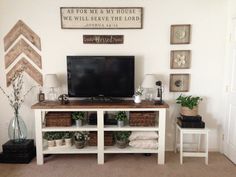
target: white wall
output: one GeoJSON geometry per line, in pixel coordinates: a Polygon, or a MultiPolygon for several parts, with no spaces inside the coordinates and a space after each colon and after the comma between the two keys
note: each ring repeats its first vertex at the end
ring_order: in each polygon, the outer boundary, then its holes
{"type": "MultiPolygon", "coordinates": [[[[41,37],[42,49],[41,53],[43,61],[43,73],[55,73],[59,74],[65,88],[66,72],[66,55],[136,55],[136,86],[140,84],[145,73],[155,73],[162,79],[165,85],[164,99],[170,103],[170,107],[167,120],[167,149],[172,149],[174,133],[174,120],[178,113],[178,107],[175,103],[175,99],[180,93],[168,93],[169,73],[190,73],[191,77],[190,90],[189,94],[200,95],[205,99],[200,106],[200,113],[207,125],[211,128],[210,137],[210,150],[218,150],[219,144],[219,136],[218,131],[222,117],[221,109],[222,77],[224,58],[224,51],[226,27],[226,0],[220,0],[141,0],[137,1],[115,0],[69,0],[65,1],[59,0],[23,0],[19,1],[9,0],[0,0],[0,7],[0,85],[5,87],[4,51],[3,40],[4,37],[18,20],[21,19],[37,33],[41,37]],[[82,29],[71,30],[61,29],[59,7],[95,7],[99,6],[104,7],[127,7],[132,6],[144,8],[144,14],[143,18],[144,24],[143,29],[139,30],[80,30],[82,29]],[[190,45],[169,45],[170,24],[192,24],[192,40],[190,45]],[[83,45],[82,40],[82,34],[124,34],[124,44],[120,45],[83,45]],[[190,70],[171,70],[169,65],[170,61],[170,49],[188,49],[192,50],[192,65],[190,70]]],[[[7,126],[12,115],[13,115],[6,98],[0,93],[0,144],[3,144],[8,139],[7,134],[7,126]]],[[[26,120],[29,130],[29,137],[34,137],[34,130],[33,113],[30,107],[36,100],[36,90],[27,98],[22,111],[22,117],[26,120]]],[[[26,85],[35,84],[33,80],[29,79],[26,85]]]]}

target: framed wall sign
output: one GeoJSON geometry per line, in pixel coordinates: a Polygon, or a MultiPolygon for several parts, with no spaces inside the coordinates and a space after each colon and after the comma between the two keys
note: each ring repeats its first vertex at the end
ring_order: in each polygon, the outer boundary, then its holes
{"type": "Polygon", "coordinates": [[[189,50],[171,50],[171,51],[170,68],[173,69],[188,69],[190,68],[191,60],[191,51],[189,50]]]}
{"type": "Polygon", "coordinates": [[[86,44],[123,44],[124,42],[124,36],[122,35],[83,35],[83,43],[86,44]]]}
{"type": "Polygon", "coordinates": [[[142,29],[143,8],[141,7],[62,7],[60,8],[61,20],[61,28],[64,29],[142,29]]]}
{"type": "Polygon", "coordinates": [[[189,81],[190,75],[188,74],[170,74],[170,81],[169,88],[170,92],[188,92],[189,90],[189,81]]]}
{"type": "Polygon", "coordinates": [[[191,25],[189,24],[185,24],[183,25],[171,25],[171,32],[170,43],[173,44],[190,44],[191,27],[191,25]]]}

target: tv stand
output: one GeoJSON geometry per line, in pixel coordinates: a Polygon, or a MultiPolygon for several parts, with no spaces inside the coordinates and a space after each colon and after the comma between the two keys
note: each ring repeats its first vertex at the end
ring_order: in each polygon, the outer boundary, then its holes
{"type": "Polygon", "coordinates": [[[166,111],[169,106],[165,103],[162,105],[156,105],[150,101],[143,101],[139,104],[134,103],[133,101],[124,100],[119,103],[83,103],[79,101],[70,101],[70,103],[63,105],[58,101],[47,101],[38,103],[32,106],[32,109],[34,109],[35,115],[35,132],[36,138],[37,160],[37,165],[42,165],[44,162],[44,155],[49,154],[97,154],[97,159],[99,165],[104,163],[104,154],[123,153],[153,153],[157,154],[157,160],[158,164],[165,164],[165,139],[166,117],[166,111]],[[158,149],[142,149],[134,148],[129,146],[126,148],[120,149],[115,146],[104,146],[104,133],[107,131],[157,131],[159,135],[158,142],[158,149]],[[48,148],[43,142],[43,133],[48,132],[53,132],[56,131],[67,131],[71,132],[78,131],[97,131],[97,146],[88,146],[82,149],[76,149],[75,146],[70,147],[48,148]],[[72,126],[68,127],[48,127],[44,125],[45,119],[45,113],[49,111],[62,111],[66,112],[79,111],[96,112],[97,116],[97,125],[84,125],[81,127],[72,126]],[[144,112],[149,111],[153,111],[157,113],[156,120],[156,125],[148,127],[143,126],[133,126],[127,125],[123,127],[117,127],[117,125],[105,125],[104,117],[107,112],[116,112],[118,111],[124,111],[128,112],[133,111],[140,111],[144,112]]]}

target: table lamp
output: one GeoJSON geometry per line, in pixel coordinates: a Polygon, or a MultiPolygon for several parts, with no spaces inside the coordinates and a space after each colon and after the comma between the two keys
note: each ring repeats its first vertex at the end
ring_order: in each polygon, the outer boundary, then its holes
{"type": "Polygon", "coordinates": [[[148,100],[150,100],[150,102],[153,98],[153,89],[157,86],[155,85],[156,81],[156,78],[154,74],[146,74],[143,81],[141,87],[142,85],[142,88],[146,89],[145,99],[148,100]]]}
{"type": "Polygon", "coordinates": [[[45,76],[45,80],[44,84],[46,88],[49,88],[48,96],[48,100],[52,101],[56,101],[57,99],[57,94],[55,89],[59,87],[60,86],[59,81],[56,74],[46,74],[45,76]]]}

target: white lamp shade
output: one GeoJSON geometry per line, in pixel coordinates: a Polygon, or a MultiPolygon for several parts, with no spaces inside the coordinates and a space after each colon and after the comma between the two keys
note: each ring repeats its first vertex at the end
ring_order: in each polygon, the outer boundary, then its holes
{"type": "Polygon", "coordinates": [[[60,86],[60,84],[56,74],[46,74],[45,77],[45,82],[44,83],[45,87],[50,88],[55,87],[53,88],[58,87],[60,86]]]}
{"type": "Polygon", "coordinates": [[[146,74],[142,83],[142,87],[145,88],[155,88],[156,84],[155,86],[156,80],[156,79],[155,75],[151,74],[146,74]]]}

